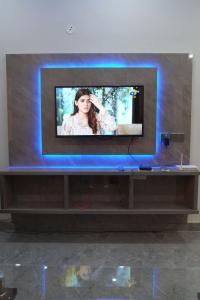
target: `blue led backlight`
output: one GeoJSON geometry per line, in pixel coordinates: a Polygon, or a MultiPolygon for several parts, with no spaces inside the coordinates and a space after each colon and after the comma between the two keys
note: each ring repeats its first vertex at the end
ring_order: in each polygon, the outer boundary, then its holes
{"type": "Polygon", "coordinates": [[[36,80],[37,86],[37,111],[38,113],[37,124],[35,124],[35,130],[34,134],[35,138],[35,145],[37,156],[38,161],[39,161],[38,165],[42,166],[55,168],[59,167],[70,168],[118,168],[122,167],[126,169],[127,168],[133,168],[139,165],[145,164],[152,165],[154,158],[156,158],[160,151],[160,102],[162,85],[162,81],[161,66],[156,62],[148,62],[133,64],[115,61],[111,62],[106,62],[99,59],[99,61],[90,61],[82,63],[64,63],[66,62],[53,64],[49,63],[45,63],[37,68],[36,80]],[[49,154],[42,154],[42,128],[41,105],[41,68],[157,68],[157,91],[156,134],[156,155],[129,155],[128,153],[123,155],[81,155],[49,154]]]}

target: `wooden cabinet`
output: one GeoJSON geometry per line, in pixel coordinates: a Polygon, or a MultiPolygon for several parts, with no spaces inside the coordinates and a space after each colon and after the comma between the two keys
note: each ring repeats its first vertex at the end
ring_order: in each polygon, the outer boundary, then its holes
{"type": "Polygon", "coordinates": [[[172,169],[161,170],[156,168],[151,171],[126,170],[122,171],[114,170],[97,170],[42,169],[25,169],[9,168],[0,171],[0,212],[42,214],[40,213],[63,214],[189,214],[198,213],[197,204],[198,182],[199,171],[187,171],[172,169]]]}

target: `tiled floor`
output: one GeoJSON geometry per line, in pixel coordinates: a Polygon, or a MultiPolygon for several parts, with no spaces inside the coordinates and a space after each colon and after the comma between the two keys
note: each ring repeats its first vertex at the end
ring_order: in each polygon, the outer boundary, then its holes
{"type": "Polygon", "coordinates": [[[79,234],[33,234],[14,233],[12,227],[6,226],[4,222],[5,227],[0,227],[0,279],[2,276],[5,288],[17,288],[16,300],[38,300],[91,299],[113,299],[117,300],[122,299],[146,300],[150,299],[189,300],[199,299],[198,294],[200,290],[200,232],[187,231],[159,233],[127,233],[79,234]]]}

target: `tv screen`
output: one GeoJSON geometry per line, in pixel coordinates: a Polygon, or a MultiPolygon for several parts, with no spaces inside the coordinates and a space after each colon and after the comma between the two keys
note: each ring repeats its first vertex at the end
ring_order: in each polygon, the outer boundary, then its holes
{"type": "Polygon", "coordinates": [[[60,137],[69,136],[86,136],[90,135],[105,136],[143,136],[144,110],[144,86],[134,86],[101,86],[79,87],[69,87],[61,86],[55,87],[56,117],[56,135],[60,137]]]}

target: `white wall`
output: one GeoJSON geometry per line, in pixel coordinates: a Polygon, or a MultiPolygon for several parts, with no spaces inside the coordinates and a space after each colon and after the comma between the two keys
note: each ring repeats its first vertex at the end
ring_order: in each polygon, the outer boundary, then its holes
{"type": "Polygon", "coordinates": [[[199,36],[200,20],[200,0],[100,0],[22,0],[0,0],[0,166],[8,165],[7,126],[6,90],[5,53],[44,53],[93,52],[97,53],[104,52],[124,52],[149,53],[153,52],[194,53],[193,66],[193,88],[191,146],[191,163],[200,166],[200,141],[199,136],[200,126],[199,122],[200,110],[200,86],[199,82],[200,76],[200,40],[199,36]],[[67,35],[64,28],[69,24],[73,24],[75,28],[73,35],[67,35]]]}

